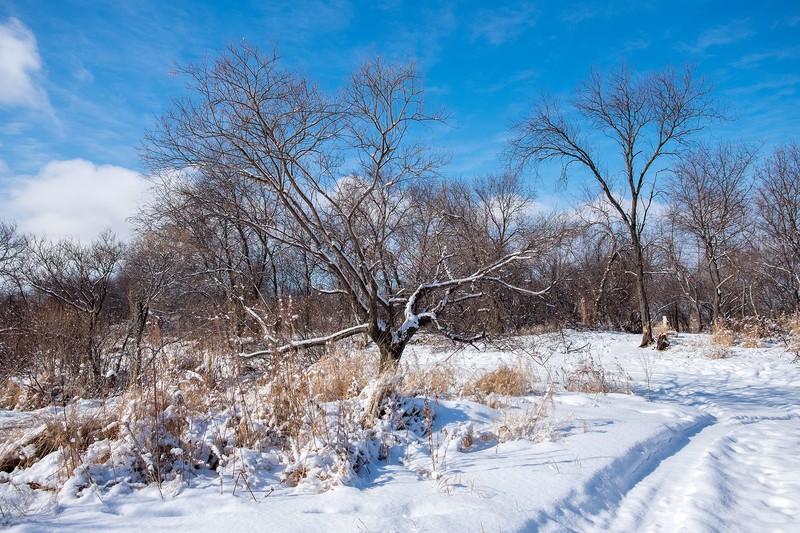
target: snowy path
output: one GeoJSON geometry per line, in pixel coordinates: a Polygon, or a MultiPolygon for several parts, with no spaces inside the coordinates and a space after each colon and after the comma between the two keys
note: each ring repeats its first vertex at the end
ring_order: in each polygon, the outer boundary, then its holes
{"type": "MultiPolygon", "coordinates": [[[[740,361],[693,361],[692,368],[655,377],[653,401],[661,403],[674,402],[694,407],[708,416],[694,434],[690,431],[678,446],[660,443],[672,452],[660,459],[622,495],[610,511],[592,516],[582,516],[576,522],[578,530],[671,532],[676,531],[800,531],[800,460],[796,457],[800,439],[800,389],[794,373],[786,374],[784,367],[762,366],[759,361],[749,357],[740,361]]],[[[654,461],[651,457],[642,462],[644,471],[654,461]]]]}

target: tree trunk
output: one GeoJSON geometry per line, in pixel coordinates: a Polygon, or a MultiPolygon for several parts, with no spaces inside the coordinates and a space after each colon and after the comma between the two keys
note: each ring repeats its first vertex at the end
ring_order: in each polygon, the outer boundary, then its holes
{"type": "Polygon", "coordinates": [[[379,361],[379,374],[390,373],[395,373],[398,369],[399,364],[405,345],[403,344],[397,344],[390,343],[386,344],[378,344],[380,354],[379,361]]]}
{"type": "Polygon", "coordinates": [[[632,243],[635,251],[636,263],[635,270],[636,280],[637,294],[639,302],[639,308],[642,325],[642,339],[640,347],[646,347],[650,345],[654,342],[651,325],[651,316],[646,291],[644,265],[644,255],[639,237],[635,231],[631,231],[632,243]]]}
{"type": "Polygon", "coordinates": [[[368,329],[367,334],[376,344],[379,350],[379,374],[396,372],[404,349],[412,333],[408,334],[407,337],[401,340],[398,336],[393,335],[389,328],[381,328],[376,321],[372,321],[368,329]]]}
{"type": "Polygon", "coordinates": [[[722,281],[720,271],[711,246],[707,242],[706,249],[710,276],[712,281],[713,292],[712,297],[712,305],[711,328],[712,333],[716,333],[720,329],[721,311],[721,291],[722,281]]]}

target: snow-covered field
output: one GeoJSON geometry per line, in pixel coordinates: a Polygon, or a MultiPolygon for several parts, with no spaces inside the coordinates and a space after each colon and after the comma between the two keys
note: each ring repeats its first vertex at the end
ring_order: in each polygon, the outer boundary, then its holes
{"type": "MultiPolygon", "coordinates": [[[[541,379],[538,392],[528,397],[510,398],[491,396],[480,403],[463,399],[429,399],[434,431],[415,442],[389,446],[382,460],[368,463],[359,476],[320,492],[318,484],[300,483],[296,488],[280,482],[282,467],[262,456],[264,468],[252,468],[245,480],[210,473],[134,490],[123,482],[102,490],[52,491],[19,489],[48,469],[45,459],[27,470],[0,475],[0,506],[11,531],[321,531],[505,531],[800,531],[800,364],[777,343],[757,348],[728,348],[727,358],[711,359],[708,354],[719,353],[706,336],[679,335],[666,352],[637,349],[638,336],[607,333],[570,333],[566,338],[556,335],[518,339],[524,350],[452,350],[420,345],[408,347],[406,362],[422,368],[446,364],[468,376],[504,363],[533,369],[541,379]],[[616,390],[630,389],[636,394],[567,392],[563,387],[573,369],[589,357],[616,390]],[[558,384],[551,401],[544,399],[548,381],[558,384]],[[482,437],[507,432],[511,439],[482,437]],[[524,425],[536,419],[525,439],[524,425]]],[[[0,433],[22,425],[30,414],[0,410],[0,433]]],[[[423,410],[424,399],[409,400],[423,410]]]]}

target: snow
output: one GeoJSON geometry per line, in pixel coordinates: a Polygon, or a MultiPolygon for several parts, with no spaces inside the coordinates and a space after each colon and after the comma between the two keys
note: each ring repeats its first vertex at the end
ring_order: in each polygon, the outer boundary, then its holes
{"type": "MultiPolygon", "coordinates": [[[[411,345],[404,356],[406,364],[423,369],[446,364],[455,367],[463,380],[499,365],[527,365],[543,379],[534,395],[518,398],[488,396],[480,402],[464,399],[408,398],[402,407],[408,411],[432,411],[433,425],[429,433],[412,428],[383,435],[397,439],[387,445],[388,453],[343,483],[287,485],[276,452],[243,451],[239,465],[221,476],[211,472],[137,489],[121,482],[106,489],[31,491],[29,481],[45,479],[59,459],[55,452],[30,468],[0,475],[0,506],[10,531],[326,531],[799,531],[800,524],[800,367],[780,345],[731,349],[724,360],[705,357],[712,349],[706,336],[679,335],[665,353],[638,349],[638,335],[571,332],[565,337],[554,335],[518,339],[517,347],[508,351],[467,349],[456,351],[424,345],[411,345]],[[559,388],[551,398],[544,395],[548,376],[558,383],[589,356],[621,393],[578,393],[559,388]],[[652,401],[647,401],[647,374],[652,401]]],[[[24,426],[27,414],[0,410],[0,430],[24,426]]],[[[308,454],[308,469],[327,456],[308,454]]]]}

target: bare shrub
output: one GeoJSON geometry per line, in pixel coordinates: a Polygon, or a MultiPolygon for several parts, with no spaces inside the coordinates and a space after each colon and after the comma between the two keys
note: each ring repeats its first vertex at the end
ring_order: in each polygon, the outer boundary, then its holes
{"type": "Polygon", "coordinates": [[[567,391],[573,392],[594,393],[606,393],[610,392],[611,388],[606,378],[606,371],[598,362],[597,364],[591,356],[580,361],[577,366],[567,373],[564,378],[564,385],[567,391]]]}

